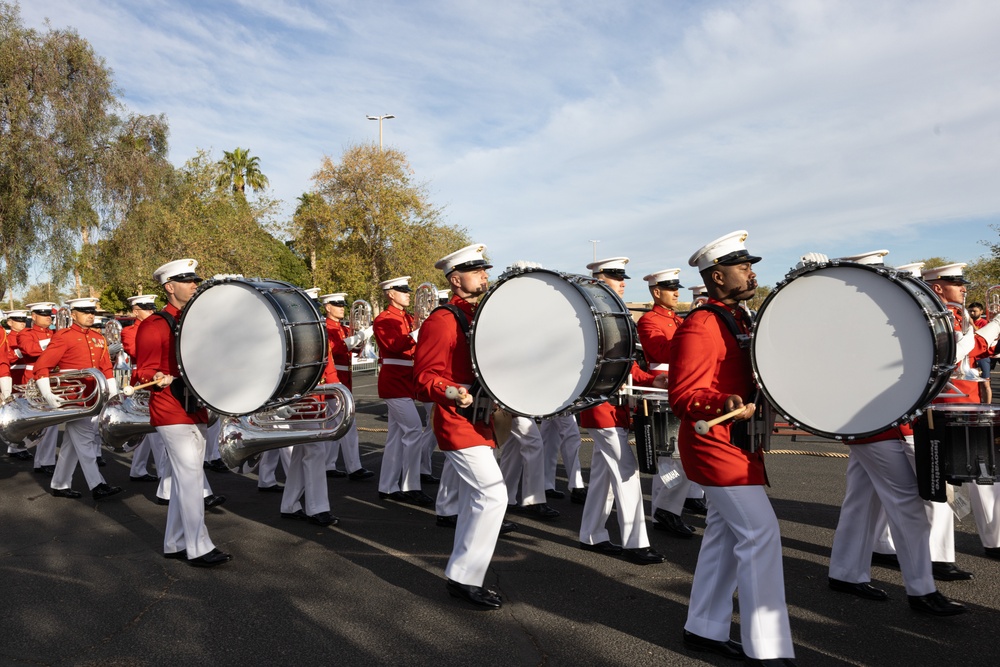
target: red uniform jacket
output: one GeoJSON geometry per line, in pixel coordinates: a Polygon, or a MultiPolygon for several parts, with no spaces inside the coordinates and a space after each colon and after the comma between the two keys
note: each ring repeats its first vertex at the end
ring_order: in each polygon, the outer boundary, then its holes
{"type": "Polygon", "coordinates": [[[90,328],[83,328],[74,322],[70,327],[56,331],[46,348],[35,362],[33,371],[35,379],[49,377],[52,369],[58,366],[60,370],[78,370],[92,368],[99,370],[108,378],[114,377],[105,339],[101,333],[90,328]]]}
{"type": "Polygon", "coordinates": [[[656,305],[652,310],[644,314],[637,323],[637,329],[644,356],[649,364],[650,371],[655,375],[667,374],[669,359],[670,342],[683,320],[672,310],[656,305]]]}
{"type": "MultiPolygon", "coordinates": [[[[456,318],[451,312],[440,308],[433,311],[423,323],[416,350],[414,372],[417,399],[434,403],[433,428],[440,450],[456,450],[476,446],[495,446],[491,425],[483,423],[473,424],[457,412],[455,401],[446,397],[445,391],[448,386],[471,386],[475,379],[472,366],[469,344],[456,318]]],[[[453,296],[450,302],[460,308],[472,322],[476,306],[457,296],[453,296]]]]}
{"type": "Polygon", "coordinates": [[[141,323],[138,319],[132,325],[122,328],[121,335],[121,340],[123,348],[126,353],[131,358],[133,365],[136,358],[136,339],[138,327],[141,323]]]}
{"type": "Polygon", "coordinates": [[[345,338],[351,335],[349,328],[344,327],[340,322],[326,317],[326,325],[327,335],[330,345],[330,355],[341,383],[352,390],[352,354],[344,342],[345,338]]]}
{"type": "Polygon", "coordinates": [[[416,344],[409,335],[413,330],[413,317],[408,313],[391,305],[387,309],[378,315],[373,322],[373,333],[379,348],[379,359],[378,394],[380,398],[414,398],[414,384],[413,361],[416,344]]]}
{"type": "MultiPolygon", "coordinates": [[[[959,396],[938,396],[932,401],[933,405],[955,403],[973,403],[977,404],[980,402],[979,383],[975,381],[952,379],[951,383],[961,392],[967,395],[963,397],[959,396]]],[[[976,363],[979,359],[987,357],[991,354],[986,340],[976,334],[974,347],[968,356],[969,363],[972,368],[976,368],[976,363]]],[[[962,326],[962,316],[955,308],[948,307],[953,314],[954,330],[961,331],[962,326]]]]}
{"type": "MultiPolygon", "coordinates": [[[[724,402],[730,395],[737,394],[746,402],[752,401],[755,391],[749,349],[742,349],[718,316],[709,310],[697,309],[688,315],[672,341],[668,390],[672,410],[681,420],[678,443],[684,471],[692,482],[712,486],[760,485],[767,483],[762,452],[748,453],[730,443],[730,421],[711,427],[705,436],[698,435],[694,430],[694,423],[699,420],[709,420],[719,416],[725,411],[724,402]]],[[[736,320],[746,332],[750,329],[741,309],[736,309],[736,320]]],[[[726,307],[718,301],[710,300],[711,304],[726,307]]]]}
{"type": "MultiPolygon", "coordinates": [[[[180,372],[176,356],[175,336],[167,320],[155,314],[147,318],[139,324],[136,336],[136,370],[132,377],[133,384],[142,384],[153,380],[155,374],[159,372],[179,378],[180,372]]],[[[201,409],[192,414],[185,412],[169,386],[161,388],[150,387],[149,409],[151,425],[155,427],[169,425],[207,423],[207,410],[201,409]]],[[[181,312],[176,308],[169,304],[163,309],[179,320],[181,312]]]]}
{"type": "Polygon", "coordinates": [[[22,330],[18,335],[17,344],[22,354],[22,358],[15,366],[13,370],[22,372],[20,382],[17,373],[12,373],[15,384],[23,384],[34,378],[33,365],[48,345],[52,337],[52,332],[49,328],[33,327],[22,330]]]}
{"type": "Polygon", "coordinates": [[[2,337],[2,342],[0,342],[0,377],[11,377],[11,373],[10,366],[12,358],[16,358],[9,343],[6,331],[0,328],[0,337],[2,337]]]}

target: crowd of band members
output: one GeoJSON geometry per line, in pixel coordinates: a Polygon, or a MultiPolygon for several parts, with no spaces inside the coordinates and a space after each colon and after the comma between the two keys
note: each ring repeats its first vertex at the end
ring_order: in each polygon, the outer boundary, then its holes
{"type": "MultiPolygon", "coordinates": [[[[498,536],[518,528],[505,517],[510,512],[549,522],[561,516],[546,500],[566,497],[555,485],[556,462],[562,455],[571,500],[584,505],[579,537],[580,548],[646,565],[665,561],[649,544],[636,459],[628,443],[631,415],[626,407],[603,403],[580,414],[541,420],[513,417],[506,443],[497,443],[488,411],[477,410],[467,330],[490,283],[484,245],[475,244],[452,253],[435,264],[449,285],[437,307],[416,331],[409,307],[409,275],[381,282],[387,306],[368,329],[354,332],[344,325],[348,295],[308,290],[325,316],[331,355],[322,381],[351,386],[351,357],[373,336],[379,347],[378,394],[388,408],[388,433],[378,483],[379,499],[435,508],[437,525],[455,529],[454,547],[445,572],[450,595],[492,610],[503,606],[499,592],[483,585],[498,536]],[[580,426],[594,439],[589,491],[585,488],[579,458],[580,426]],[[430,453],[437,446],[446,456],[440,479],[431,474],[430,453]],[[606,526],[615,505],[621,544],[612,541],[606,526]],[[415,401],[424,401],[429,424],[422,422],[415,401]],[[425,492],[437,485],[436,500],[425,492]]],[[[763,487],[767,484],[763,451],[734,446],[733,432],[754,414],[756,392],[745,343],[752,324],[743,302],[755,295],[754,256],[745,248],[746,232],[738,231],[710,242],[689,259],[705,284],[692,289],[697,308],[682,320],[676,312],[681,269],[667,269],[644,276],[654,305],[637,324],[648,372],[633,364],[632,383],[667,389],[671,408],[680,419],[679,458],[661,457],[651,487],[653,528],[686,539],[696,532],[680,518],[685,509],[707,515],[683,638],[686,648],[764,664],[790,664],[794,654],[784,593],[779,526],[763,487]],[[733,592],[741,599],[741,643],[730,639],[733,592]],[[693,424],[735,411],[736,417],[699,434],[693,424]]],[[[213,493],[204,470],[229,471],[218,457],[218,425],[209,430],[207,414],[180,387],[175,349],[176,321],[201,282],[194,259],[169,261],[153,273],[168,302],[158,311],[152,294],[129,298],[134,324],[121,332],[124,350],[134,362],[132,384],[151,382],[150,420],[155,429],[133,452],[130,480],[157,483],[156,501],[168,506],[163,555],[207,568],[233,558],[213,545],[205,524],[205,509],[226,501],[213,493]],[[148,473],[148,456],[153,455],[158,476],[148,473]]],[[[851,444],[846,493],[832,548],[829,585],[832,590],[880,602],[888,596],[870,584],[871,561],[899,566],[913,610],[936,616],[961,614],[965,607],[940,595],[933,581],[972,578],[955,564],[953,512],[947,504],[922,501],[917,494],[912,430],[906,425],[851,444]]],[[[34,380],[43,399],[55,408],[61,402],[48,385],[51,371],[95,368],[106,377],[111,395],[118,391],[104,337],[93,329],[97,300],[85,298],[67,301],[73,323],[53,333],[50,328],[55,303],[40,302],[6,314],[8,325],[0,367],[0,392],[6,400],[15,386],[34,380]]],[[[258,465],[259,492],[282,492],[280,517],[328,526],[339,523],[330,511],[326,477],[363,481],[375,475],[361,465],[357,426],[326,446],[296,446],[265,452],[258,465]],[[275,473],[279,460],[285,469],[286,485],[278,485],[275,473]]],[[[35,473],[50,476],[53,496],[76,498],[71,480],[78,463],[95,500],[123,491],[107,484],[99,470],[100,440],[95,416],[66,422],[62,448],[56,456],[57,427],[49,427],[33,441],[34,456],[21,445],[8,445],[9,457],[33,462],[35,473]]],[[[980,320],[974,303],[975,330],[964,331],[959,310],[953,307],[959,355],[986,369],[1000,330],[1000,322],[980,320]]],[[[970,497],[986,556],[1000,559],[1000,510],[994,487],[971,485],[970,497]]],[[[922,277],[944,303],[964,303],[966,281],[959,263],[922,271],[922,277]]],[[[588,264],[590,273],[623,298],[628,258],[616,257],[588,264]]],[[[965,397],[938,397],[934,403],[979,402],[982,383],[954,381],[965,397]]],[[[865,264],[882,264],[886,250],[843,259],[865,264]]],[[[921,264],[896,268],[920,273],[921,264]]]]}

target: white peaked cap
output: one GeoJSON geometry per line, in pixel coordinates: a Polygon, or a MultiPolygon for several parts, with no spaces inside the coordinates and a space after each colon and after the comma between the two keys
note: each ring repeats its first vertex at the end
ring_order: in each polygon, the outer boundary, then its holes
{"type": "Polygon", "coordinates": [[[320,288],[316,287],[305,289],[304,291],[310,299],[316,300],[319,296],[320,288]]]}
{"type": "Polygon", "coordinates": [[[438,290],[437,297],[439,301],[445,299],[450,299],[452,293],[448,290],[438,290]]]}
{"type": "Polygon", "coordinates": [[[332,293],[320,296],[319,299],[323,304],[332,303],[341,303],[346,304],[346,299],[347,293],[340,292],[342,293],[332,293]]]}
{"type": "MultiPolygon", "coordinates": [[[[382,291],[401,287],[408,287],[410,276],[403,276],[383,281],[379,283],[379,287],[382,291]]],[[[409,290],[400,290],[404,292],[409,290]]]]}
{"type": "Polygon", "coordinates": [[[838,258],[844,261],[849,261],[867,265],[880,265],[884,263],[883,259],[890,251],[881,248],[880,250],[871,251],[855,255],[838,258]]]}
{"type": "Polygon", "coordinates": [[[642,277],[650,287],[657,286],[670,289],[674,289],[682,287],[679,280],[679,276],[681,269],[677,268],[667,269],[652,273],[642,277]]]}
{"type": "Polygon", "coordinates": [[[153,277],[158,283],[162,285],[172,280],[200,279],[197,275],[198,262],[193,259],[181,259],[166,263],[158,268],[153,273],[153,277]]]}
{"type": "Polygon", "coordinates": [[[921,276],[924,281],[942,280],[960,284],[971,284],[964,278],[963,269],[968,265],[965,263],[954,263],[934,268],[923,270],[921,276]]]}
{"type": "Polygon", "coordinates": [[[925,263],[923,262],[917,262],[903,265],[894,268],[898,271],[903,271],[918,275],[919,276],[922,269],[925,263]]]}
{"type": "Polygon", "coordinates": [[[145,304],[154,305],[156,299],[156,295],[145,294],[126,298],[130,306],[134,306],[138,304],[145,305],[145,304]]]}
{"type": "Polygon", "coordinates": [[[595,276],[601,273],[623,278],[630,278],[625,271],[625,267],[629,261],[629,257],[614,257],[599,260],[589,263],[586,268],[595,276]]]}
{"type": "Polygon", "coordinates": [[[458,270],[463,271],[477,269],[490,269],[492,267],[482,255],[486,250],[485,244],[472,244],[447,255],[436,262],[434,266],[437,269],[442,270],[446,276],[453,271],[458,270]]]}
{"type": "Polygon", "coordinates": [[[24,307],[29,311],[36,312],[48,312],[50,315],[52,310],[56,308],[56,304],[52,302],[37,302],[35,303],[28,304],[24,307]]]}
{"type": "Polygon", "coordinates": [[[96,308],[98,304],[98,298],[80,298],[68,300],[67,299],[66,304],[70,309],[85,308],[96,308]]]}
{"type": "Polygon", "coordinates": [[[7,318],[16,317],[26,318],[28,315],[28,310],[13,310],[7,312],[6,315],[7,318]]]}
{"type": "Polygon", "coordinates": [[[752,264],[758,262],[761,258],[749,254],[744,244],[748,236],[748,232],[744,230],[738,230],[717,239],[707,244],[695,252],[689,259],[689,265],[697,267],[699,272],[716,265],[734,265],[748,262],[752,264]]]}

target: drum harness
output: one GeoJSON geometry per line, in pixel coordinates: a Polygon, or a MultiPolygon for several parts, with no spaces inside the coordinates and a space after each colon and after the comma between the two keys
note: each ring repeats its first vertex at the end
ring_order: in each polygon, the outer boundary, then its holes
{"type": "MultiPolygon", "coordinates": [[[[485,391],[477,377],[473,382],[468,391],[473,398],[472,404],[464,408],[460,407],[456,408],[457,413],[472,423],[480,423],[489,424],[494,408],[494,401],[485,391]]],[[[468,342],[471,328],[469,321],[465,313],[454,304],[449,303],[438,306],[438,308],[447,310],[453,314],[468,342]]]]}
{"type": "MultiPolygon", "coordinates": [[[[190,390],[184,378],[176,376],[169,386],[172,393],[179,403],[182,409],[188,414],[193,414],[203,407],[196,397],[190,390]]],[[[169,325],[176,341],[179,328],[176,318],[171,314],[165,310],[156,311],[153,315],[162,317],[169,325]]]]}

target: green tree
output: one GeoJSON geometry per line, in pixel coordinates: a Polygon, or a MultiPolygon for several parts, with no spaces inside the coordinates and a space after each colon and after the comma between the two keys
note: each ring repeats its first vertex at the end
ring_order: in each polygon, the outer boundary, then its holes
{"type": "Polygon", "coordinates": [[[270,184],[267,178],[260,170],[259,158],[250,155],[248,150],[237,147],[232,152],[224,151],[224,158],[217,163],[219,172],[216,178],[216,183],[220,188],[231,189],[233,193],[245,194],[245,188],[248,187],[256,192],[264,189],[270,184]]]}
{"type": "Polygon", "coordinates": [[[390,148],[380,150],[378,144],[368,143],[348,147],[338,163],[326,156],[313,178],[314,186],[312,194],[319,197],[325,205],[325,210],[312,198],[303,198],[290,230],[296,250],[303,257],[316,255],[314,274],[316,284],[324,289],[346,291],[354,298],[364,298],[378,309],[380,294],[376,283],[400,275],[411,275],[413,283],[443,281],[432,265],[440,257],[470,243],[465,229],[442,224],[439,210],[431,204],[425,186],[411,180],[412,169],[401,151],[390,148]]]}

